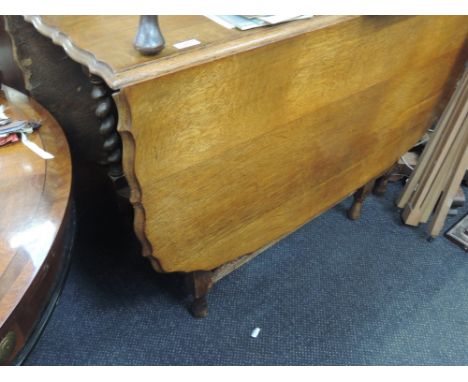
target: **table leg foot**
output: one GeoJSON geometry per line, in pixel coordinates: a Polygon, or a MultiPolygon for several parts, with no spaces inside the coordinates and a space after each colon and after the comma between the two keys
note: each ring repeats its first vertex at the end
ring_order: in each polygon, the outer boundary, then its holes
{"type": "Polygon", "coordinates": [[[347,213],[347,217],[351,220],[355,220],[359,219],[361,215],[362,203],[363,202],[360,202],[354,201],[352,205],[348,210],[347,213]]]}
{"type": "Polygon", "coordinates": [[[208,304],[205,296],[199,298],[195,298],[191,305],[189,309],[190,313],[196,318],[203,318],[207,316],[208,314],[208,304]]]}
{"type": "Polygon", "coordinates": [[[396,162],[395,164],[391,166],[387,172],[376,180],[375,185],[373,189],[373,194],[377,195],[378,196],[384,196],[387,190],[388,183],[389,179],[392,174],[394,169],[397,164],[396,162]]]}
{"type": "Polygon", "coordinates": [[[352,220],[356,220],[360,218],[361,214],[362,206],[365,199],[370,193],[374,186],[376,180],[372,180],[356,191],[353,196],[354,198],[352,205],[347,212],[348,218],[352,220]]]}
{"type": "Polygon", "coordinates": [[[377,179],[375,186],[373,190],[373,193],[378,196],[384,196],[387,190],[389,176],[383,176],[377,179]]]}
{"type": "Polygon", "coordinates": [[[194,299],[189,309],[190,313],[197,318],[202,318],[207,316],[208,312],[208,305],[206,297],[211,288],[213,284],[213,272],[209,271],[196,271],[186,274],[185,278],[188,291],[192,295],[194,299]]]}

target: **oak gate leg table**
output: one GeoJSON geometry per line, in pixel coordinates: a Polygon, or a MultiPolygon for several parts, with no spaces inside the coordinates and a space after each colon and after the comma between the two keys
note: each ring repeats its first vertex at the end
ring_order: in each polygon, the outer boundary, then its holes
{"type": "Polygon", "coordinates": [[[144,252],[157,272],[184,272],[195,299],[193,314],[203,317],[207,312],[205,297],[213,282],[382,174],[421,137],[437,118],[448,99],[467,56],[468,17],[320,16],[266,28],[244,31],[226,29],[201,16],[160,16],[159,23],[167,44],[159,54],[151,56],[141,55],[132,45],[138,23],[138,16],[29,16],[25,19],[90,72],[97,115],[101,120],[101,132],[106,137],[103,149],[117,169],[121,162],[134,209],[134,228],[144,252]],[[201,43],[178,50],[174,44],[194,39],[201,43]]]}

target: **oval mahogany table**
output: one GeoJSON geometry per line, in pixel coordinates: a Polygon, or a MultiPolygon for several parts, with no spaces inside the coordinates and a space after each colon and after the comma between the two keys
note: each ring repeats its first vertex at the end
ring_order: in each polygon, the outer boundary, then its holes
{"type": "Polygon", "coordinates": [[[54,159],[44,160],[20,142],[0,147],[0,198],[1,202],[0,225],[0,365],[16,364],[21,363],[39,335],[58,298],[59,291],[68,267],[73,228],[71,196],[71,164],[68,144],[60,127],[50,114],[33,100],[19,92],[3,85],[0,91],[0,104],[5,105],[7,115],[16,119],[41,120],[42,125],[40,129],[29,135],[29,139],[53,155],[54,159]]]}

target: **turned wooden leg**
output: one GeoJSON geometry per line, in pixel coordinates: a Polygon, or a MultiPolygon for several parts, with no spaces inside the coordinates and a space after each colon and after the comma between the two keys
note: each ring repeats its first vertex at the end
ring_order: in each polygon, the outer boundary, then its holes
{"type": "Polygon", "coordinates": [[[362,205],[365,199],[371,192],[374,186],[375,180],[372,180],[356,191],[353,196],[354,198],[353,204],[347,212],[348,218],[352,220],[356,220],[360,218],[361,214],[362,205]]]}
{"type": "Polygon", "coordinates": [[[207,302],[206,297],[211,288],[213,284],[213,273],[209,271],[197,271],[186,274],[186,284],[189,292],[194,298],[194,299],[189,309],[192,315],[197,318],[202,318],[207,316],[208,312],[208,306],[207,302]]]}
{"type": "Polygon", "coordinates": [[[383,175],[376,180],[375,185],[373,189],[373,193],[378,196],[382,196],[386,194],[388,182],[391,175],[392,174],[396,164],[395,164],[383,175]]]}
{"type": "Polygon", "coordinates": [[[120,136],[117,130],[117,121],[118,119],[117,110],[112,96],[113,90],[109,88],[102,78],[98,76],[89,73],[87,69],[84,69],[87,74],[92,85],[91,97],[96,101],[95,115],[100,121],[99,132],[103,139],[103,160],[108,166],[108,175],[113,180],[114,184],[119,185],[124,181],[122,165],[122,144],[120,136]]]}
{"type": "Polygon", "coordinates": [[[376,180],[375,185],[373,191],[374,194],[378,196],[384,196],[387,190],[388,180],[390,175],[384,175],[376,180]]]}

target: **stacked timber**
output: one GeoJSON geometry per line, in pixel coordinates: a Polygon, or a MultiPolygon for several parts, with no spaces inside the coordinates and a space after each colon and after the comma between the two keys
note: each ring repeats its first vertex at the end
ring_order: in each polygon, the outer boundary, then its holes
{"type": "Polygon", "coordinates": [[[402,217],[405,224],[414,226],[429,222],[428,230],[431,237],[439,235],[444,225],[445,220],[468,167],[468,69],[465,69],[463,76],[439,121],[435,132],[428,143],[421,156],[418,164],[409,179],[397,204],[399,208],[403,208],[402,217]]]}

